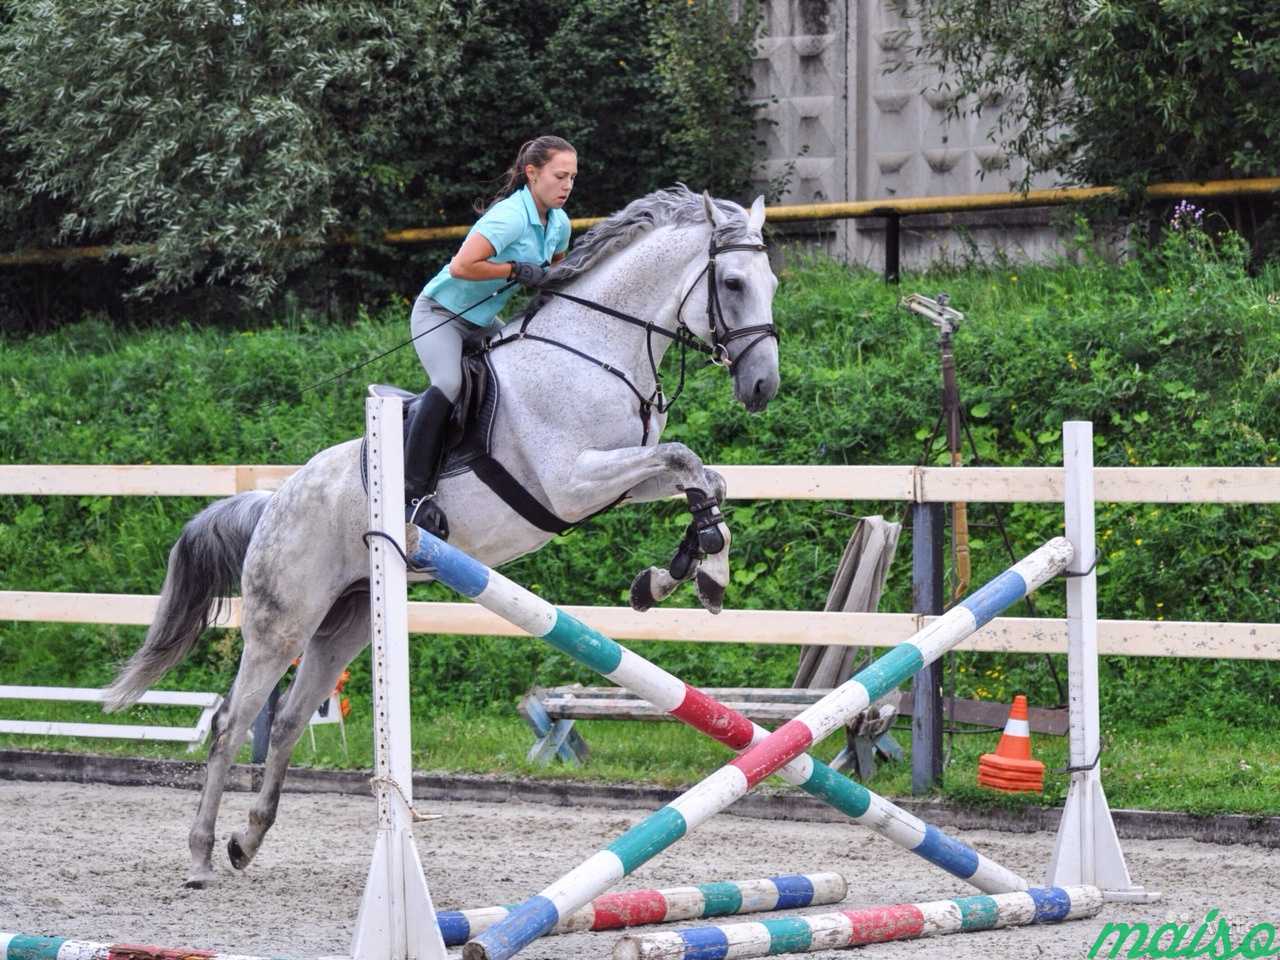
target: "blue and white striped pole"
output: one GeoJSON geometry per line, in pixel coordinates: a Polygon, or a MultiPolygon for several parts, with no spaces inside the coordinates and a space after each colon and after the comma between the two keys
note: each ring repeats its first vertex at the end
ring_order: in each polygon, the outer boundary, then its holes
{"type": "MultiPolygon", "coordinates": [[[[773,733],[754,743],[740,757],[650,817],[467,945],[465,960],[506,960],[567,916],[769,776],[795,760],[809,747],[985,624],[998,613],[1061,572],[1071,560],[1071,544],[1064,538],[1055,538],[773,733]]],[[[410,560],[417,567],[432,570],[440,580],[489,607],[532,634],[546,640],[658,706],[675,713],[691,688],[665,674],[678,687],[643,684],[651,689],[635,688],[623,678],[645,674],[636,664],[646,662],[442,541],[422,532],[419,547],[410,560]]],[[[806,757],[795,764],[792,771],[802,784],[816,778],[813,761],[806,757]]],[[[833,781],[851,782],[831,771],[833,781]]],[[[828,783],[814,785],[825,792],[828,783]]]]}
{"type": "MultiPolygon", "coordinates": [[[[604,895],[573,914],[562,919],[552,933],[559,934],[618,929],[628,927],[833,904],[843,901],[847,894],[847,881],[840,873],[824,872],[812,874],[788,874],[754,880],[717,882],[658,890],[654,889],[604,895]]],[[[512,907],[496,906],[455,911],[439,911],[437,917],[446,946],[461,945],[508,916],[512,907]]]]}

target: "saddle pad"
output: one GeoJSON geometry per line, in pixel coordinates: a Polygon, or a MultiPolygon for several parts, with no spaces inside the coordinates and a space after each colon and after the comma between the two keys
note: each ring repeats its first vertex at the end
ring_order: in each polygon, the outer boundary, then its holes
{"type": "MultiPolygon", "coordinates": [[[[461,474],[470,470],[475,459],[489,455],[500,390],[498,382],[487,353],[467,355],[463,361],[463,384],[457,407],[448,427],[452,438],[461,435],[446,455],[441,477],[461,474]]],[[[418,395],[397,386],[386,384],[370,384],[367,389],[370,396],[400,398],[404,403],[406,417],[409,405],[418,395]]],[[[360,457],[362,486],[367,494],[367,436],[362,439],[360,457]]]]}
{"type": "Polygon", "coordinates": [[[500,385],[488,352],[466,357],[463,378],[468,382],[463,392],[466,418],[461,441],[448,452],[441,473],[442,477],[454,476],[469,471],[474,461],[491,453],[493,432],[500,395],[500,385]],[[480,391],[477,398],[473,391],[480,391]]]}

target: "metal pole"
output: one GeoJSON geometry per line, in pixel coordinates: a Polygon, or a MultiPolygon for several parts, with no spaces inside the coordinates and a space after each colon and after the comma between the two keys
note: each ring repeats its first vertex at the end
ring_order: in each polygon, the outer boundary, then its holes
{"type": "Polygon", "coordinates": [[[885,283],[899,284],[900,268],[900,216],[896,213],[890,213],[886,219],[885,246],[885,265],[884,269],[885,283]]]}
{"type": "MultiPolygon", "coordinates": [[[[944,323],[940,328],[939,343],[941,355],[940,361],[943,380],[943,407],[951,466],[958,467],[964,465],[961,450],[961,432],[962,414],[958,390],[953,343],[954,324],[944,323]]],[[[952,504],[955,585],[952,596],[957,601],[968,593],[971,576],[967,506],[962,500],[952,504]]],[[[939,294],[938,303],[945,307],[950,302],[946,294],[939,294]]]]}
{"type": "Polygon", "coordinates": [[[272,689],[266,702],[253,722],[252,731],[252,763],[257,764],[265,763],[270,745],[270,735],[280,694],[279,685],[272,689]]]}
{"type": "MultiPolygon", "coordinates": [[[[942,734],[943,714],[942,691],[942,657],[915,674],[913,681],[912,756],[912,793],[917,796],[930,792],[942,776],[942,734]]],[[[916,613],[938,615],[943,612],[943,561],[944,509],[941,503],[917,503],[912,505],[913,608],[916,613]]]]}

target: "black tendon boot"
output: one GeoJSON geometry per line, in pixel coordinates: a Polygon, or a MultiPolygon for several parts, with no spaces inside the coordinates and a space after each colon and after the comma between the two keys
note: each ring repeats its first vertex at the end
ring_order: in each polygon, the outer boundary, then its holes
{"type": "Polygon", "coordinates": [[[406,411],[404,456],[406,520],[447,541],[449,535],[447,518],[434,500],[439,473],[444,457],[447,428],[453,404],[444,393],[432,386],[412,401],[406,411]]]}

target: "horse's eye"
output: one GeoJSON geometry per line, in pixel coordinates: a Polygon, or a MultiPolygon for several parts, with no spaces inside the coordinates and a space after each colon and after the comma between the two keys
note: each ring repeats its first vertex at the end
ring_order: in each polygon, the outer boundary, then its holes
{"type": "Polygon", "coordinates": [[[737,292],[740,292],[743,288],[743,283],[741,279],[736,277],[730,277],[725,280],[725,285],[727,289],[737,292]]]}

